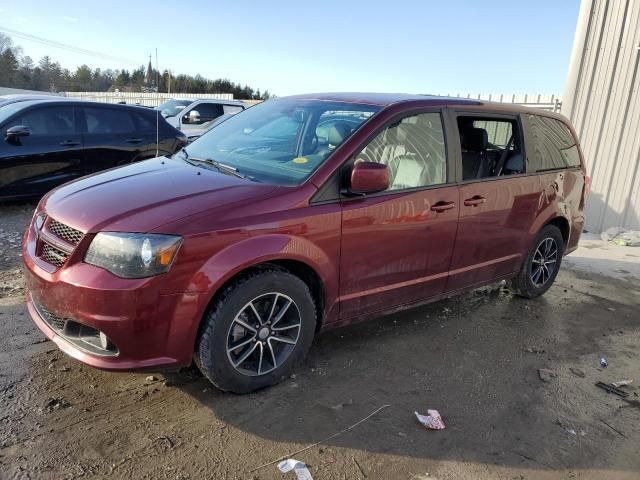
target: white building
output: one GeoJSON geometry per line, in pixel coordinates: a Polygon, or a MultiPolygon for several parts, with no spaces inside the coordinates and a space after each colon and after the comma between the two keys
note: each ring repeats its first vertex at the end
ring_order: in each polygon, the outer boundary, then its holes
{"type": "Polygon", "coordinates": [[[571,58],[569,72],[562,105],[562,113],[569,117],[577,131],[586,158],[588,174],[591,178],[591,192],[587,206],[587,230],[597,233],[614,225],[640,231],[640,74],[639,70],[640,48],[640,0],[582,0],[571,58]]]}

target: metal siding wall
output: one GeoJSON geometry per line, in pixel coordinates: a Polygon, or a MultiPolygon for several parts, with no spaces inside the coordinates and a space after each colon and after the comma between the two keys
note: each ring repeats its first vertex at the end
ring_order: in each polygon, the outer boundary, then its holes
{"type": "Polygon", "coordinates": [[[640,181],[640,96],[638,91],[640,76],[638,71],[640,55],[640,0],[583,0],[573,50],[562,112],[570,118],[579,136],[586,160],[588,173],[592,178],[591,193],[587,205],[587,230],[598,232],[614,226],[621,226],[631,229],[640,229],[640,193],[638,185],[640,181]]]}

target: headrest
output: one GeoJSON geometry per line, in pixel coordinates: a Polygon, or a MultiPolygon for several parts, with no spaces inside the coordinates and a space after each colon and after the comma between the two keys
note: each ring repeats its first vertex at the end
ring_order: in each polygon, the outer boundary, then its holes
{"type": "Polygon", "coordinates": [[[504,168],[510,171],[520,172],[524,172],[524,159],[522,154],[517,153],[509,158],[506,162],[504,168]]]}
{"type": "Polygon", "coordinates": [[[328,132],[328,142],[330,145],[337,146],[341,144],[349,135],[351,131],[350,127],[344,122],[337,122],[331,126],[328,132]]]}
{"type": "Polygon", "coordinates": [[[488,143],[488,135],[485,129],[479,128],[468,128],[462,132],[462,148],[468,151],[480,152],[486,150],[488,143]]]}

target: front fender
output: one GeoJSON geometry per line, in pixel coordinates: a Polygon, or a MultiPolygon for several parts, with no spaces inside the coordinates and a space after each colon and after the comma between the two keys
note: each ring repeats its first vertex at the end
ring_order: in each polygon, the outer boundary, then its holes
{"type": "Polygon", "coordinates": [[[337,259],[330,259],[328,254],[322,248],[305,238],[284,234],[270,234],[246,239],[228,246],[218,252],[205,262],[199,270],[192,277],[187,290],[191,292],[200,292],[203,300],[200,312],[202,316],[213,297],[225,283],[242,271],[252,267],[266,262],[278,260],[294,260],[305,264],[316,272],[322,283],[325,296],[324,300],[325,310],[324,315],[325,321],[338,296],[338,273],[336,269],[338,263],[337,259]]]}

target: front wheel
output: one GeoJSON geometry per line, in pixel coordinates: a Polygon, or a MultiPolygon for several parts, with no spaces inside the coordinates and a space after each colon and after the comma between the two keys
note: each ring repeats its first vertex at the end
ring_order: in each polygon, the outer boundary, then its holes
{"type": "Polygon", "coordinates": [[[269,270],[255,273],[241,279],[225,289],[215,303],[206,314],[196,350],[196,363],[205,376],[221,390],[237,393],[247,393],[279,382],[291,374],[294,367],[307,353],[315,334],[316,311],[312,296],[307,285],[299,278],[287,272],[269,270]]]}
{"type": "Polygon", "coordinates": [[[527,298],[535,298],[545,293],[552,286],[560,267],[564,250],[564,240],[559,229],[553,225],[546,225],[535,238],[519,273],[510,283],[511,289],[518,295],[527,298]]]}

